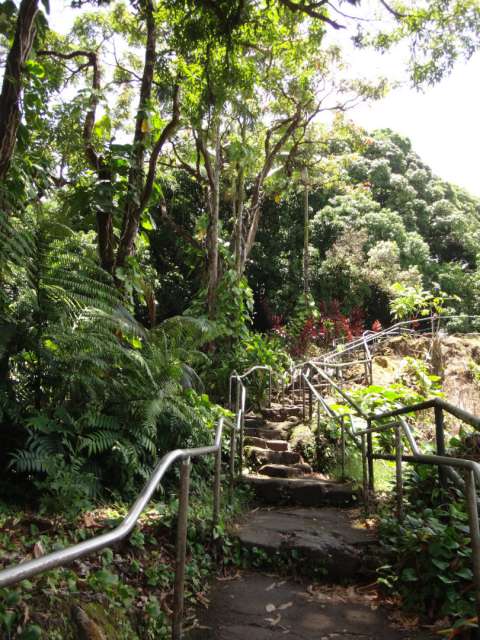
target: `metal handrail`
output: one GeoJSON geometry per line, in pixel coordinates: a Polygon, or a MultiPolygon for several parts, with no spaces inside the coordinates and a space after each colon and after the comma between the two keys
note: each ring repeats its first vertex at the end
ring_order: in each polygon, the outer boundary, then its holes
{"type": "MultiPolygon", "coordinates": [[[[214,528],[218,524],[221,494],[221,446],[224,427],[228,427],[231,432],[231,441],[234,442],[238,426],[222,416],[218,421],[213,445],[194,448],[176,449],[165,454],[157,464],[153,472],[122,522],[112,530],[71,546],[19,564],[0,571],[0,588],[10,586],[24,580],[57,567],[63,567],[78,559],[99,551],[123,540],[131,534],[141,515],[168,469],[178,461],[182,461],[181,472],[179,504],[179,513],[177,529],[177,549],[172,632],[172,640],[179,640],[182,636],[183,600],[186,553],[187,513],[188,505],[189,477],[192,458],[215,454],[216,458],[214,477],[214,488],[212,524],[214,528]]],[[[232,458],[229,463],[233,468],[234,462],[232,458]]]]}
{"type": "Polygon", "coordinates": [[[345,344],[345,347],[340,351],[335,349],[315,359],[319,361],[325,362],[340,355],[344,355],[350,351],[361,348],[365,344],[373,343],[383,338],[391,336],[406,330],[414,333],[419,331],[415,329],[411,330],[407,327],[421,323],[431,323],[435,321],[458,319],[480,319],[480,315],[454,314],[456,315],[433,316],[398,322],[385,329],[375,332],[368,330],[363,332],[362,336],[345,344]]]}
{"type": "MultiPolygon", "coordinates": [[[[363,488],[364,506],[368,514],[370,494],[374,492],[373,462],[375,458],[396,462],[397,508],[397,517],[403,519],[403,462],[434,465],[439,468],[441,482],[445,486],[444,474],[448,475],[463,492],[465,496],[468,510],[477,616],[480,625],[480,528],[479,524],[477,486],[480,486],[480,464],[472,460],[447,456],[445,450],[443,427],[443,411],[450,413],[480,431],[480,419],[473,415],[437,397],[418,403],[375,414],[368,414],[315,363],[311,362],[301,372],[301,380],[303,389],[307,386],[309,390],[309,416],[313,415],[312,396],[317,399],[317,438],[319,437],[320,417],[320,407],[328,409],[327,413],[340,423],[342,444],[342,478],[345,471],[345,433],[344,418],[331,409],[309,380],[311,368],[345,399],[354,410],[368,424],[365,429],[355,429],[352,422],[352,434],[358,443],[359,436],[362,455],[363,488]],[[422,454],[411,430],[403,415],[434,408],[435,414],[437,448],[438,454],[422,454]],[[372,435],[387,430],[395,430],[395,455],[374,453],[372,435]],[[413,455],[404,455],[401,434],[403,430],[413,455]],[[397,418],[394,422],[372,426],[372,424],[390,418],[397,418]],[[465,483],[455,469],[462,469],[467,472],[465,483]]],[[[303,394],[304,412],[305,416],[305,394],[303,394]]]]}

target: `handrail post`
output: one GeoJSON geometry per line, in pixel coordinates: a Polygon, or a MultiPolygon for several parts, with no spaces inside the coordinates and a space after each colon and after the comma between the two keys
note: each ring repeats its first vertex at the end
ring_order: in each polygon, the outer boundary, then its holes
{"type": "Polygon", "coordinates": [[[272,403],[272,370],[270,366],[269,373],[269,406],[271,409],[272,403]]]}
{"type": "Polygon", "coordinates": [[[395,426],[395,436],[396,468],[396,489],[397,511],[397,518],[401,523],[403,520],[403,478],[402,459],[403,451],[402,434],[400,425],[395,426]]]}
{"type": "Polygon", "coordinates": [[[181,640],[183,635],[182,631],[182,627],[184,607],[184,591],[187,535],[187,525],[189,494],[190,472],[191,465],[189,457],[181,462],[180,475],[180,488],[178,512],[177,527],[176,560],[176,567],[174,593],[172,630],[172,640],[181,640]]]}
{"type": "Polygon", "coordinates": [[[309,421],[311,421],[313,416],[313,396],[311,388],[309,387],[308,391],[309,397],[309,421]]]}
{"type": "Polygon", "coordinates": [[[244,426],[245,420],[244,411],[242,408],[240,417],[239,448],[239,464],[238,475],[241,476],[243,472],[243,468],[244,446],[244,426]]]}
{"type": "Polygon", "coordinates": [[[363,482],[363,497],[365,516],[369,516],[369,486],[368,471],[367,456],[366,435],[361,433],[362,464],[363,482]]]}
{"type": "MultiPolygon", "coordinates": [[[[442,407],[435,405],[434,409],[435,419],[436,445],[437,455],[444,456],[446,455],[445,439],[444,432],[444,413],[442,407]]],[[[443,467],[439,467],[439,477],[442,488],[445,492],[447,489],[447,478],[445,469],[443,467]]]]}
{"type": "Polygon", "coordinates": [[[236,427],[231,430],[230,449],[230,457],[229,484],[230,494],[233,498],[233,493],[235,478],[235,466],[236,444],[236,427]]]}
{"type": "MultiPolygon", "coordinates": [[[[373,496],[375,491],[374,482],[374,470],[373,447],[373,436],[371,432],[367,434],[367,448],[368,470],[368,480],[369,490],[373,496]]],[[[367,429],[371,429],[371,421],[369,418],[367,421],[367,429]]]]}
{"type": "Polygon", "coordinates": [[[219,522],[219,518],[221,505],[221,459],[222,451],[220,442],[219,448],[215,456],[214,486],[213,489],[213,504],[212,527],[213,531],[216,528],[219,522]]]}
{"type": "Polygon", "coordinates": [[[341,435],[341,477],[342,481],[345,481],[345,474],[346,452],[345,426],[345,417],[341,415],[340,419],[341,435]]]}
{"type": "Polygon", "coordinates": [[[306,419],[306,400],[305,383],[303,371],[302,371],[300,379],[301,384],[302,398],[302,417],[304,423],[306,419]]]}
{"type": "Polygon", "coordinates": [[[235,413],[237,416],[240,409],[241,385],[241,382],[239,377],[237,375],[236,384],[236,398],[235,409],[235,413]]]}
{"type": "Polygon", "coordinates": [[[469,523],[471,542],[474,579],[475,596],[476,600],[477,628],[475,638],[480,638],[480,534],[479,517],[477,503],[475,477],[473,470],[467,469],[466,484],[467,504],[469,519],[469,523]]]}
{"type": "Polygon", "coordinates": [[[315,442],[316,444],[316,453],[317,467],[317,471],[321,470],[320,469],[320,425],[321,421],[320,416],[320,401],[317,401],[317,425],[315,442]]]}

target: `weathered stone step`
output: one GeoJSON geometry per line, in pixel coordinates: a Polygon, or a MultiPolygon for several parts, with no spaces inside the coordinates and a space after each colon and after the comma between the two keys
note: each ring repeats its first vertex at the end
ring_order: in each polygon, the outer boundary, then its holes
{"type": "Polygon", "coordinates": [[[244,442],[246,446],[253,446],[258,448],[274,450],[275,451],[286,451],[289,449],[289,445],[287,441],[283,440],[269,439],[265,439],[257,437],[251,436],[247,436],[244,442]]]}
{"type": "Polygon", "coordinates": [[[276,464],[287,465],[298,463],[302,461],[299,453],[292,451],[276,451],[268,449],[264,449],[257,447],[249,447],[251,446],[245,448],[246,456],[258,465],[262,465],[270,463],[276,464]]]}
{"type": "Polygon", "coordinates": [[[357,495],[349,483],[338,483],[319,477],[319,473],[307,478],[275,478],[252,474],[248,474],[243,477],[244,481],[253,489],[258,499],[265,503],[273,505],[291,505],[315,507],[328,505],[335,506],[343,506],[352,505],[357,502],[357,495]]]}
{"type": "Polygon", "coordinates": [[[279,552],[288,556],[294,552],[296,558],[305,561],[305,567],[308,573],[312,569],[328,581],[358,580],[370,577],[375,568],[371,548],[377,546],[377,541],[372,532],[363,526],[357,509],[316,508],[261,509],[251,513],[244,522],[236,526],[236,534],[242,546],[249,548],[257,547],[264,550],[269,556],[274,557],[279,552]]]}
{"type": "Polygon", "coordinates": [[[270,440],[278,440],[287,442],[288,435],[281,431],[280,432],[274,429],[268,428],[256,428],[254,429],[245,429],[245,438],[254,438],[265,441],[270,440]]]}
{"type": "Polygon", "coordinates": [[[296,405],[279,405],[268,408],[264,408],[261,412],[265,419],[272,421],[278,422],[283,421],[292,416],[298,417],[302,416],[302,406],[296,405]]]}
{"type": "Polygon", "coordinates": [[[312,467],[306,463],[302,462],[291,465],[269,464],[262,466],[258,471],[259,474],[266,476],[280,478],[286,478],[301,477],[307,474],[312,474],[312,467]]]}
{"type": "Polygon", "coordinates": [[[254,428],[261,427],[265,424],[265,420],[263,416],[253,415],[246,415],[244,421],[245,428],[254,428]]]}
{"type": "Polygon", "coordinates": [[[245,435],[266,439],[277,440],[288,440],[292,429],[299,424],[299,420],[293,419],[280,422],[265,421],[261,424],[249,424],[245,423],[245,435]]]}
{"type": "Polygon", "coordinates": [[[406,629],[399,628],[399,618],[391,620],[391,610],[378,604],[373,592],[367,589],[354,589],[347,587],[320,585],[312,585],[310,580],[304,583],[294,580],[287,580],[283,577],[255,572],[238,571],[234,579],[214,582],[209,596],[210,606],[198,608],[198,625],[185,636],[190,640],[277,640],[281,638],[296,640],[434,640],[439,635],[411,627],[411,617],[405,620],[406,629]]]}

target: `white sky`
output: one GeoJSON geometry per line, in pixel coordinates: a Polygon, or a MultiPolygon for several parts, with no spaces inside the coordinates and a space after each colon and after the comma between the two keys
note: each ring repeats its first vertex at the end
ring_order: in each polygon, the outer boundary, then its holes
{"type": "Polygon", "coordinates": [[[351,114],[352,120],[369,130],[387,127],[407,136],[412,140],[413,148],[426,163],[442,178],[459,185],[474,194],[480,196],[480,168],[478,159],[480,147],[480,123],[479,114],[480,92],[480,52],[467,63],[459,64],[451,75],[433,88],[427,88],[423,94],[407,87],[394,90],[384,99],[371,105],[361,105],[351,114]]]}
{"type": "MultiPolygon", "coordinates": [[[[406,86],[392,91],[386,98],[370,105],[361,105],[348,114],[350,118],[368,130],[387,127],[410,138],[414,149],[437,175],[466,189],[473,194],[480,196],[480,170],[477,158],[480,151],[480,120],[478,115],[480,99],[480,51],[467,63],[459,63],[452,74],[435,87],[426,89],[422,94],[406,86]]],[[[389,76],[393,68],[398,79],[404,67],[400,53],[381,57],[378,53],[364,53],[356,51],[349,58],[354,60],[351,71],[372,77],[379,73],[389,76]]],[[[70,27],[78,12],[70,9],[70,2],[65,0],[52,0],[49,22],[52,28],[65,33],[70,27]]]]}

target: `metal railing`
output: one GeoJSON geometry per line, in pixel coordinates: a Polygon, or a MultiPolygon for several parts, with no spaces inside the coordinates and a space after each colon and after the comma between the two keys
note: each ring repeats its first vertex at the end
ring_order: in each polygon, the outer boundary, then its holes
{"type": "MultiPolygon", "coordinates": [[[[244,440],[245,418],[247,410],[247,391],[246,380],[254,373],[260,371],[268,371],[269,375],[268,388],[268,402],[270,407],[272,400],[272,367],[265,365],[258,365],[253,366],[241,375],[234,370],[229,377],[229,406],[230,410],[235,412],[236,418],[236,429],[238,433],[238,449],[239,447],[238,456],[239,463],[238,476],[243,475],[244,457],[244,440]],[[233,404],[233,394],[235,386],[235,404],[233,404]]],[[[231,462],[231,481],[233,481],[235,474],[236,440],[232,437],[230,455],[231,462]]]]}
{"type": "Polygon", "coordinates": [[[57,567],[63,567],[74,561],[104,549],[127,538],[133,531],[142,513],[157,489],[166,472],[176,463],[180,462],[180,478],[176,549],[176,563],[172,628],[172,640],[179,640],[182,636],[182,624],[184,608],[184,595],[189,487],[191,459],[214,454],[215,458],[213,485],[212,530],[217,526],[221,507],[221,459],[222,437],[225,426],[230,430],[231,450],[233,454],[230,460],[230,483],[233,483],[235,476],[234,469],[235,443],[238,432],[238,425],[223,417],[218,422],[213,445],[188,449],[178,449],[165,454],[160,460],[121,524],[112,530],[61,550],[56,551],[0,571],[0,588],[11,586],[29,578],[57,567]]]}
{"type": "MultiPolygon", "coordinates": [[[[395,462],[396,506],[396,517],[401,521],[404,515],[403,494],[403,463],[426,464],[438,467],[442,487],[447,490],[447,478],[451,479],[464,495],[468,512],[477,616],[480,625],[480,535],[477,487],[480,487],[480,464],[472,460],[448,456],[445,448],[444,413],[448,413],[480,432],[480,418],[437,397],[413,405],[400,407],[379,413],[369,414],[315,362],[310,362],[298,369],[302,392],[303,412],[306,416],[306,389],[308,393],[308,417],[312,419],[314,402],[317,408],[317,424],[316,437],[319,438],[321,414],[326,414],[338,424],[340,429],[341,465],[342,478],[345,479],[346,443],[346,436],[350,435],[361,451],[362,467],[363,500],[366,514],[375,491],[374,472],[374,460],[386,460],[395,462]],[[422,454],[405,416],[421,412],[434,409],[436,442],[436,454],[422,454]],[[358,429],[350,419],[350,430],[346,425],[346,420],[351,414],[340,414],[329,405],[313,383],[312,372],[320,377],[329,388],[342,397],[357,417],[366,422],[365,429],[358,429]],[[394,454],[375,453],[374,449],[373,434],[393,430],[395,434],[394,447],[394,454]],[[403,434],[411,450],[411,454],[404,454],[403,434]],[[464,481],[457,470],[462,470],[466,473],[464,481]]],[[[480,631],[476,631],[479,638],[480,631]]]]}

